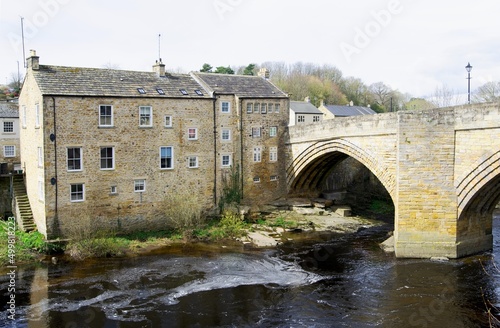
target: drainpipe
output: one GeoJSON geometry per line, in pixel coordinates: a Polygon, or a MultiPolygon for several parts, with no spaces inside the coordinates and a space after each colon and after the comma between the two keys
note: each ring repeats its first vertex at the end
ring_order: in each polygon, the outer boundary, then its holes
{"type": "Polygon", "coordinates": [[[214,190],[213,188],[214,200],[213,198],[215,208],[217,208],[217,155],[217,119],[216,115],[217,111],[216,106],[217,97],[215,91],[213,94],[213,122],[214,144],[214,190]]]}
{"type": "Polygon", "coordinates": [[[54,146],[54,175],[55,175],[51,180],[51,184],[53,184],[55,188],[55,208],[54,223],[58,221],[58,180],[57,182],[58,174],[57,149],[57,145],[56,124],[56,104],[55,99],[52,95],[53,109],[53,119],[54,131],[52,135],[50,137],[53,142],[54,146]]]}
{"type": "Polygon", "coordinates": [[[243,193],[244,189],[244,181],[243,174],[244,170],[243,167],[244,161],[243,154],[244,156],[243,149],[243,134],[244,136],[243,129],[243,113],[242,109],[243,105],[243,101],[244,100],[240,99],[240,109],[239,107],[240,113],[240,184],[241,182],[240,191],[241,200],[243,199],[244,195],[243,193]]]}

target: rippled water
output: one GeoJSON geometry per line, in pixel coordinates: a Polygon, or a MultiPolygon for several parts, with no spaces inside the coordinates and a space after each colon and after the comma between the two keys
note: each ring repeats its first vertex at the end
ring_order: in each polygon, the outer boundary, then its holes
{"type": "MultiPolygon", "coordinates": [[[[366,229],[354,235],[319,234],[305,240],[298,234],[288,236],[293,240],[274,251],[247,251],[203,245],[176,246],[147,256],[128,258],[94,260],[81,263],[42,264],[35,268],[18,269],[16,300],[17,327],[307,327],[488,327],[482,290],[486,300],[496,304],[500,298],[500,275],[493,264],[496,255],[500,250],[500,228],[495,229],[495,248],[493,252],[450,262],[432,262],[425,260],[397,260],[381,251],[377,244],[386,238],[387,228],[366,229]]],[[[1,302],[6,305],[8,279],[4,274],[1,278],[2,289],[1,302]]],[[[7,326],[6,310],[1,312],[2,322],[7,326]]]]}

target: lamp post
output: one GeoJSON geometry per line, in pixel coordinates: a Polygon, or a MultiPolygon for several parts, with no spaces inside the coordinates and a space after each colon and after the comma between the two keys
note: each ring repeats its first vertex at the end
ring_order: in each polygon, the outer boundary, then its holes
{"type": "Polygon", "coordinates": [[[471,101],[470,100],[470,94],[471,96],[470,89],[470,82],[471,76],[470,78],[470,73],[473,67],[470,65],[470,61],[465,68],[466,69],[468,73],[468,78],[467,76],[468,82],[468,103],[469,105],[471,101]]]}

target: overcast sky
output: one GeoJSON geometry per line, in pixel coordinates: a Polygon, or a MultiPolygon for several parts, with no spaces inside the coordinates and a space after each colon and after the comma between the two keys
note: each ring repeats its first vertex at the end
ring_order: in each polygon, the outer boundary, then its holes
{"type": "Polygon", "coordinates": [[[490,0],[467,1],[463,0],[304,0],[141,0],[0,0],[0,83],[5,83],[17,69],[18,60],[23,73],[23,49],[21,39],[21,15],[24,19],[25,48],[27,57],[30,49],[36,49],[41,64],[90,67],[114,66],[121,69],[148,71],[159,56],[159,49],[164,63],[171,70],[187,72],[200,69],[205,62],[215,66],[238,66],[269,61],[298,62],[334,65],[345,75],[360,78],[367,84],[382,81],[394,89],[417,96],[430,96],[438,86],[444,85],[461,93],[467,93],[466,66],[469,61],[473,67],[471,85],[472,90],[489,81],[500,81],[500,1],[490,0]]]}

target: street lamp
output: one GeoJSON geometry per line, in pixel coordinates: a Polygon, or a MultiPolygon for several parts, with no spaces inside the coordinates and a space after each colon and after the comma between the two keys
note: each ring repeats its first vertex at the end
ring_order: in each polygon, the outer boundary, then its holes
{"type": "Polygon", "coordinates": [[[468,82],[468,104],[470,104],[470,82],[471,76],[470,78],[470,73],[473,67],[470,65],[470,61],[465,68],[466,69],[468,73],[468,78],[467,76],[468,82]]]}

